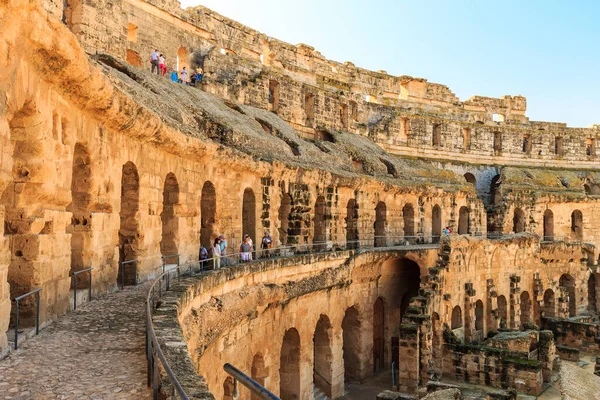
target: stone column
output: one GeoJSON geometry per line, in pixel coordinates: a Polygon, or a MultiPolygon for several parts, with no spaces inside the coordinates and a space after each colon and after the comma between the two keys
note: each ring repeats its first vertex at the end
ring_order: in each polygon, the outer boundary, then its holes
{"type": "Polygon", "coordinates": [[[401,360],[399,368],[399,378],[398,383],[399,391],[413,394],[417,392],[419,380],[420,372],[419,354],[420,338],[419,327],[413,323],[405,323],[400,326],[399,349],[399,359],[401,360]]]}
{"type": "Polygon", "coordinates": [[[521,310],[520,305],[520,296],[521,292],[520,285],[520,276],[512,275],[510,278],[509,312],[509,316],[508,327],[511,329],[520,329],[520,314],[521,310]]]}

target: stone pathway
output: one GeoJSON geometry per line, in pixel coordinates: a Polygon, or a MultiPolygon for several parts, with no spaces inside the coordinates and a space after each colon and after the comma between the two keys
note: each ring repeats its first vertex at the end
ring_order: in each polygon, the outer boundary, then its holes
{"type": "Polygon", "coordinates": [[[128,287],[125,291],[102,296],[89,303],[79,306],[77,311],[57,320],[37,336],[24,342],[17,351],[11,352],[8,357],[0,361],[0,399],[149,399],[153,396],[146,386],[146,376],[144,303],[149,284],[144,284],[136,287],[128,287]]]}

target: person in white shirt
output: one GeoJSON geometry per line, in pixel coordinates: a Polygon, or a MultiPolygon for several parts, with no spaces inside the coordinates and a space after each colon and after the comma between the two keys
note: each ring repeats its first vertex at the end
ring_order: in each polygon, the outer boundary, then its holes
{"type": "Polygon", "coordinates": [[[159,56],[158,49],[154,49],[156,50],[151,54],[151,73],[154,73],[155,69],[157,74],[160,74],[159,61],[159,56]]]}
{"type": "Polygon", "coordinates": [[[181,72],[181,79],[183,84],[186,84],[187,82],[187,72],[186,67],[183,67],[182,71],[181,72]]]}

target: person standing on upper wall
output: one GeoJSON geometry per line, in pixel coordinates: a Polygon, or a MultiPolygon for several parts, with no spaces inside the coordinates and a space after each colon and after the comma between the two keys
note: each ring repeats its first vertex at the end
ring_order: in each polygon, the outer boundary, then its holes
{"type": "Polygon", "coordinates": [[[156,50],[151,54],[151,73],[155,73],[154,72],[156,68],[156,73],[160,75],[159,60],[159,56],[158,49],[154,49],[156,50]]]}

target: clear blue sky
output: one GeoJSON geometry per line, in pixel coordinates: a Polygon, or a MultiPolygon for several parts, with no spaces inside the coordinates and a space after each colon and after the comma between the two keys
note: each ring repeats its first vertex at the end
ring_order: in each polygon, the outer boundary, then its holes
{"type": "Polygon", "coordinates": [[[305,43],[314,47],[327,58],[338,61],[352,61],[355,65],[373,70],[384,70],[393,75],[411,75],[446,85],[463,101],[476,94],[495,98],[505,94],[526,96],[528,101],[528,116],[533,120],[567,122],[569,126],[584,127],[600,122],[600,1],[514,0],[495,2],[484,0],[369,0],[182,0],[183,7],[201,4],[263,33],[293,44],[305,43]]]}

